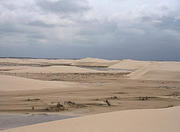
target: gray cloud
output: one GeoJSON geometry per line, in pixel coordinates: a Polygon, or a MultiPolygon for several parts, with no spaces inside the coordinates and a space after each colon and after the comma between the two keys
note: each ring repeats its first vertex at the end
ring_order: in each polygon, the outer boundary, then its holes
{"type": "Polygon", "coordinates": [[[44,10],[49,12],[58,13],[67,13],[65,14],[70,13],[72,14],[76,13],[80,13],[86,11],[90,9],[88,5],[87,1],[83,0],[63,0],[53,1],[43,0],[39,0],[41,1],[37,2],[38,6],[42,8],[44,10]]]}
{"type": "Polygon", "coordinates": [[[143,4],[137,7],[129,7],[131,0],[123,1],[118,1],[116,5],[113,0],[109,2],[108,8],[102,7],[97,1],[89,0],[90,1],[82,0],[17,0],[15,3],[10,0],[1,0],[0,5],[0,56],[14,56],[47,57],[73,58],[90,57],[97,57],[115,59],[121,59],[125,58],[158,60],[162,59],[171,60],[180,60],[179,50],[180,48],[180,21],[179,6],[174,6],[177,4],[169,0],[165,0],[171,4],[165,4],[160,0],[160,7],[156,4],[149,2],[149,8],[143,6],[143,4]],[[126,8],[120,7],[124,4],[127,4],[126,8]]]}
{"type": "Polygon", "coordinates": [[[0,24],[0,34],[13,33],[18,33],[23,32],[23,30],[19,28],[18,27],[13,25],[9,23],[10,24],[6,23],[2,23],[4,24],[0,24]]]}
{"type": "Polygon", "coordinates": [[[32,26],[38,27],[51,28],[57,26],[54,24],[46,24],[45,22],[38,20],[39,21],[34,21],[27,23],[27,25],[32,26]]]}
{"type": "Polygon", "coordinates": [[[180,32],[180,19],[176,19],[175,17],[168,16],[170,17],[163,17],[159,20],[162,22],[156,24],[156,26],[162,29],[169,29],[173,30],[178,31],[180,32]]]}

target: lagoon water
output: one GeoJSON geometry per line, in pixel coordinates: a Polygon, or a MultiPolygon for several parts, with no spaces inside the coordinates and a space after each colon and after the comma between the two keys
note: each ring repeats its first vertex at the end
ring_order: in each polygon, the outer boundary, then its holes
{"type": "Polygon", "coordinates": [[[69,116],[57,114],[0,114],[0,130],[6,130],[4,129],[14,128],[22,126],[31,125],[39,123],[48,122],[50,121],[61,120],[69,118],[73,118],[75,116],[69,116]]]}

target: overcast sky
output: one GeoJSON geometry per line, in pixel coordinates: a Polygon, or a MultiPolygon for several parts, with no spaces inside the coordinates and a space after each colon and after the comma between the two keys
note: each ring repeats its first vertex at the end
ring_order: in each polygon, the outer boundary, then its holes
{"type": "Polygon", "coordinates": [[[65,58],[71,58],[94,57],[113,59],[124,59],[129,58],[129,59],[152,60],[180,60],[180,0],[0,0],[0,57],[42,57],[65,58]]]}

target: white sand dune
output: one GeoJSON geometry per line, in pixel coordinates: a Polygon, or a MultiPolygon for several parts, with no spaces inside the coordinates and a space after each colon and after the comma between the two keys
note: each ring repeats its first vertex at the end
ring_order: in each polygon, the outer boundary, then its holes
{"type": "Polygon", "coordinates": [[[127,60],[123,60],[118,63],[111,66],[109,68],[121,69],[134,70],[138,69],[150,64],[152,62],[148,61],[140,61],[125,59],[127,60]]]}
{"type": "Polygon", "coordinates": [[[84,66],[103,66],[107,67],[115,64],[119,62],[119,60],[108,60],[96,58],[85,58],[83,59],[78,60],[74,62],[73,61],[73,65],[84,66]]]}
{"type": "Polygon", "coordinates": [[[140,68],[128,75],[131,79],[136,79],[153,80],[163,80],[176,81],[180,81],[180,63],[176,62],[153,62],[140,68]]]}
{"type": "Polygon", "coordinates": [[[129,76],[131,79],[135,79],[150,80],[157,80],[172,81],[180,81],[180,72],[169,71],[159,70],[139,70],[129,75],[129,76]],[[136,74],[138,75],[135,75],[136,74]]]}
{"type": "Polygon", "coordinates": [[[78,62],[98,62],[103,63],[104,62],[105,63],[112,62],[112,60],[109,60],[97,58],[93,58],[87,57],[89,58],[86,58],[78,60],[78,62]]]}
{"type": "Polygon", "coordinates": [[[132,70],[132,72],[128,75],[127,75],[130,79],[134,79],[151,80],[163,80],[176,81],[180,81],[180,62],[168,62],[144,61],[126,60],[124,60],[114,65],[110,66],[110,68],[114,68],[123,69],[132,70]]]}
{"type": "Polygon", "coordinates": [[[72,88],[72,86],[77,85],[77,83],[69,82],[53,81],[43,81],[31,79],[22,78],[20,77],[10,76],[0,75],[0,91],[8,91],[25,90],[33,90],[50,89],[59,89],[59,88],[63,89],[72,88]]]}
{"type": "Polygon", "coordinates": [[[75,118],[64,120],[56,121],[28,126],[12,129],[6,130],[3,132],[179,132],[180,130],[180,107],[176,107],[172,108],[161,109],[141,110],[132,110],[116,112],[102,114],[87,116],[85,117],[75,118]]]}

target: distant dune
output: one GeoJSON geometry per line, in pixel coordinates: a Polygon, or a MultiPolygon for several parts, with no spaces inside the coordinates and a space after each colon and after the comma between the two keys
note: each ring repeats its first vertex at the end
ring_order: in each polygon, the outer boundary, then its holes
{"type": "Polygon", "coordinates": [[[107,72],[113,72],[113,68],[117,72],[121,72],[122,70],[126,70],[132,72],[126,76],[130,79],[152,80],[165,80],[176,81],[180,81],[180,62],[166,61],[149,61],[125,60],[109,60],[94,58],[86,58],[78,60],[69,60],[59,59],[55,60],[39,59],[11,59],[5,58],[7,59],[0,59],[0,65],[1,65],[6,67],[0,67],[1,72],[2,71],[6,71],[8,73],[95,73],[102,72],[102,70],[95,69],[88,69],[85,67],[94,67],[107,68],[107,72]]]}
{"type": "Polygon", "coordinates": [[[101,114],[82,117],[51,122],[22,127],[13,129],[6,130],[3,132],[179,132],[180,128],[180,107],[175,107],[173,108],[160,109],[152,110],[133,110],[116,112],[101,114]]]}
{"type": "Polygon", "coordinates": [[[161,80],[180,81],[180,62],[173,62],[149,61],[142,61],[128,60],[124,60],[114,65],[110,66],[110,68],[115,68],[131,70],[133,71],[131,73],[127,75],[130,79],[134,79],[149,80],[161,80]]]}
{"type": "Polygon", "coordinates": [[[93,66],[102,67],[106,67],[110,66],[119,62],[118,60],[108,60],[96,58],[85,58],[83,59],[77,60],[73,62],[73,65],[80,66],[93,66]]]}
{"type": "Polygon", "coordinates": [[[113,65],[109,67],[112,68],[117,68],[115,69],[119,68],[122,69],[135,70],[139,69],[150,64],[152,62],[146,61],[142,61],[130,60],[126,59],[128,60],[124,60],[118,61],[120,62],[113,65]]]}

